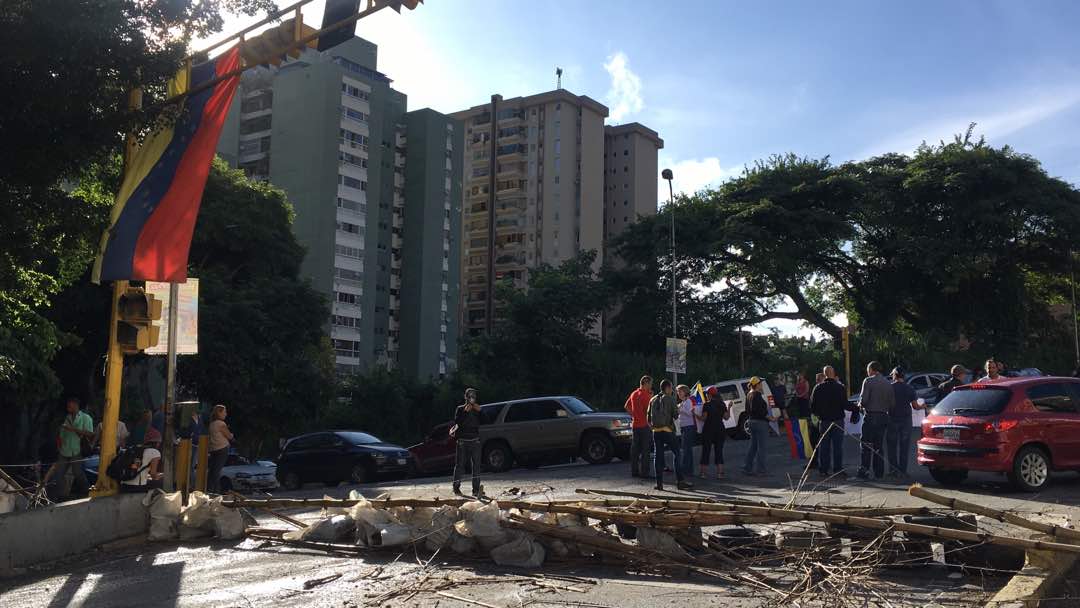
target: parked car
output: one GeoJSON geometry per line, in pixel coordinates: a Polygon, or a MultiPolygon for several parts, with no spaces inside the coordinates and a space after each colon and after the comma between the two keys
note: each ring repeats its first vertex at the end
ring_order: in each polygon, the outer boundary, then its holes
{"type": "MultiPolygon", "coordinates": [[[[932,405],[936,403],[937,399],[937,386],[950,379],[950,374],[937,372],[909,372],[905,374],[905,381],[915,389],[916,397],[923,399],[927,405],[932,405]]],[[[853,405],[857,405],[861,396],[861,392],[852,395],[849,399],[849,403],[853,405]]]]}
{"type": "Polygon", "coordinates": [[[252,462],[231,449],[225,464],[221,471],[221,476],[219,480],[219,489],[223,493],[233,490],[242,492],[254,490],[269,490],[279,488],[279,483],[276,477],[277,465],[270,461],[258,461],[252,462]]]}
{"type": "Polygon", "coordinates": [[[1030,377],[1003,378],[991,383],[959,387],[937,404],[923,423],[922,437],[917,444],[918,463],[927,466],[933,478],[945,485],[956,485],[965,480],[970,470],[1005,473],[1013,484],[1024,490],[1036,491],[1046,487],[1052,471],[1080,470],[1080,378],[1030,377]]]}
{"type": "MultiPolygon", "coordinates": [[[[746,396],[749,391],[749,377],[718,382],[710,386],[717,388],[717,396],[728,404],[731,414],[729,419],[724,421],[725,427],[733,438],[749,438],[748,412],[746,410],[746,396]]],[[[771,411],[778,407],[768,381],[763,379],[761,383],[761,389],[771,411]]]]}
{"type": "Polygon", "coordinates": [[[346,480],[355,483],[368,483],[379,478],[395,476],[403,477],[408,473],[412,458],[407,449],[400,446],[384,442],[372,435],[357,431],[339,430],[310,433],[293,438],[285,443],[277,462],[277,478],[286,489],[296,489],[308,482],[322,482],[331,486],[346,480]]]}
{"type": "MultiPolygon", "coordinates": [[[[482,405],[481,413],[482,464],[489,471],[506,471],[516,463],[527,466],[554,459],[581,457],[593,464],[609,462],[615,456],[624,458],[628,455],[632,431],[630,415],[622,413],[597,412],[581,399],[571,396],[554,396],[517,400],[482,405]]],[[[445,433],[451,423],[436,426],[423,443],[410,448],[420,472],[444,471],[453,468],[455,441],[445,433]]]]}

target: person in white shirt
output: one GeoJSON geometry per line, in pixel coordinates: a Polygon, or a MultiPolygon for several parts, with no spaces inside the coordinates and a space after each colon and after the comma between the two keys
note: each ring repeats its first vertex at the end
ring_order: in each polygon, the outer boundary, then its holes
{"type": "Polygon", "coordinates": [[[147,431],[144,438],[142,454],[137,464],[138,472],[133,479],[120,482],[120,488],[122,492],[131,493],[144,492],[151,489],[160,488],[163,476],[160,447],[161,441],[161,434],[155,429],[151,427],[147,431]]]}
{"type": "MultiPolygon", "coordinates": [[[[116,440],[116,448],[126,446],[130,435],[129,431],[122,419],[117,421],[116,440]]],[[[100,445],[102,426],[100,421],[96,427],[95,432],[94,443],[100,445]]]]}
{"type": "Polygon", "coordinates": [[[225,421],[227,410],[223,404],[214,405],[211,415],[211,421],[209,425],[209,459],[207,486],[209,492],[219,493],[220,477],[222,468],[226,465],[230,445],[234,438],[225,421]]]}

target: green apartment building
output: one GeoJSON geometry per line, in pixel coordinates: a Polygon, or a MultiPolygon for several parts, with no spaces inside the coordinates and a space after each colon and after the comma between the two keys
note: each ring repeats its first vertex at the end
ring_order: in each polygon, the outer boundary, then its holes
{"type": "Polygon", "coordinates": [[[391,79],[377,71],[377,47],[355,36],[323,52],[307,49],[299,57],[275,67],[257,67],[245,73],[220,141],[219,153],[254,178],[267,180],[286,191],[296,211],[294,233],[307,250],[302,272],[332,301],[332,314],[327,323],[339,373],[346,374],[378,366],[397,368],[420,379],[438,378],[456,367],[460,276],[460,236],[463,129],[459,121],[431,110],[407,112],[407,97],[391,87],[391,79]]]}

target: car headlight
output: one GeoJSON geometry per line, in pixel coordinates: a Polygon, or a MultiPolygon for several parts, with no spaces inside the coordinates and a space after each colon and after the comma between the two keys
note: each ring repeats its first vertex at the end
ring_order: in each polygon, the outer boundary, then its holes
{"type": "Polygon", "coordinates": [[[251,477],[253,476],[249,473],[243,472],[239,472],[235,474],[235,477],[241,479],[246,479],[251,477]]]}
{"type": "Polygon", "coordinates": [[[377,463],[381,464],[386,462],[387,458],[385,454],[377,453],[373,455],[373,460],[377,463]]]}
{"type": "Polygon", "coordinates": [[[623,419],[616,419],[612,421],[612,428],[625,428],[630,426],[631,421],[623,419]]]}

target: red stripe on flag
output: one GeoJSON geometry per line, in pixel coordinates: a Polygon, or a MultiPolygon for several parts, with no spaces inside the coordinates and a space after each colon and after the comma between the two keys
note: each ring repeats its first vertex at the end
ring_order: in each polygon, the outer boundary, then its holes
{"type": "MultiPolygon", "coordinates": [[[[150,280],[170,282],[184,282],[187,278],[187,265],[192,236],[210,167],[227,113],[231,105],[239,78],[237,76],[218,83],[205,107],[198,127],[178,166],[173,183],[141,231],[134,252],[131,277],[137,280],[150,280]]],[[[219,76],[240,67],[239,48],[233,48],[216,59],[215,72],[219,76]]]]}
{"type": "Polygon", "coordinates": [[[791,418],[784,420],[790,446],[792,458],[797,460],[801,458],[799,447],[797,443],[793,426],[793,422],[791,418]]]}

